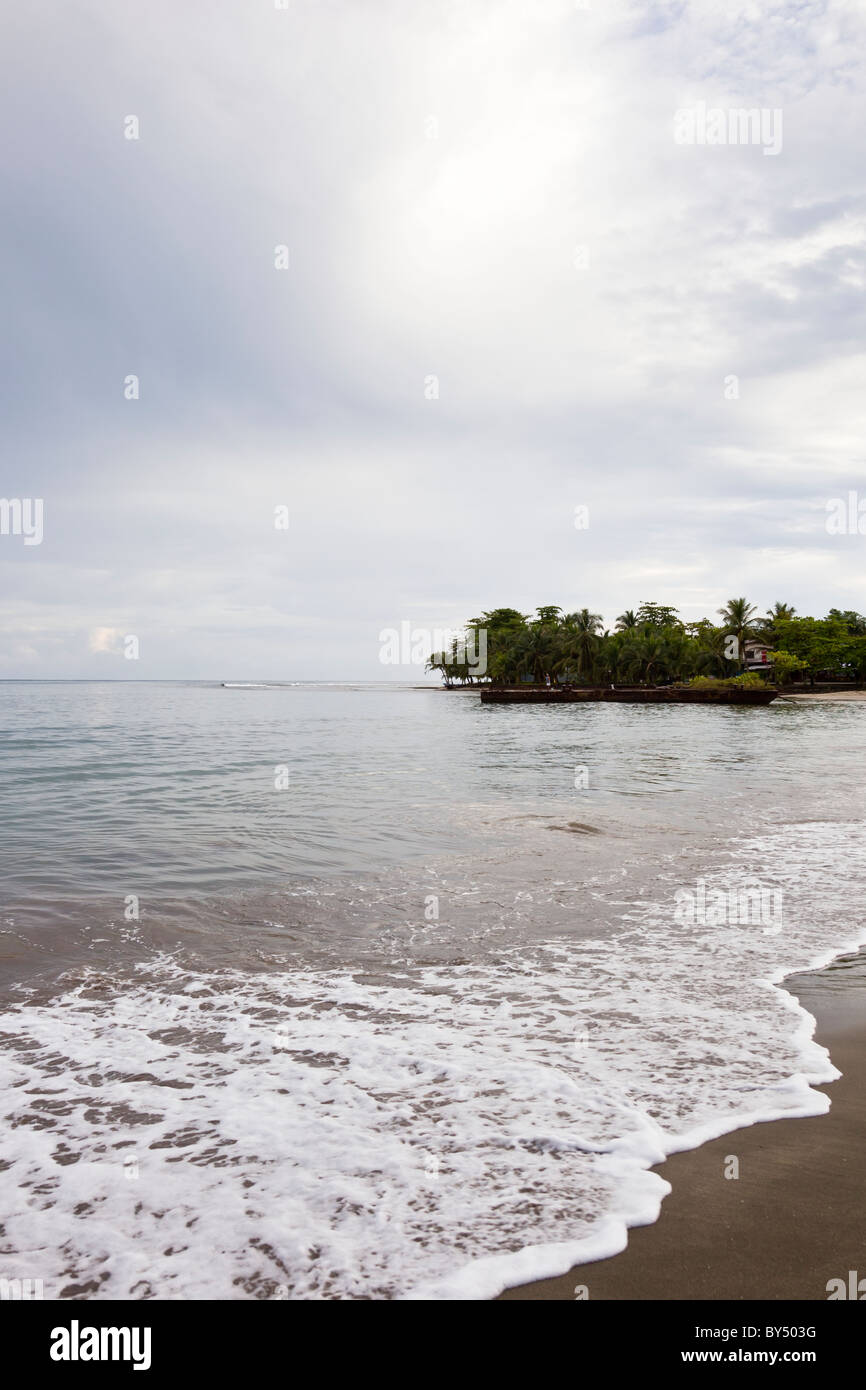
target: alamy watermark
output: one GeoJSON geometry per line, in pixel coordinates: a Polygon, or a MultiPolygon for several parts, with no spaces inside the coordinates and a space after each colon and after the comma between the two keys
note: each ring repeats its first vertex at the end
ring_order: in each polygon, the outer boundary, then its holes
{"type": "Polygon", "coordinates": [[[831,535],[866,535],[866,497],[860,498],[856,490],[849,490],[846,498],[832,498],[827,500],[826,505],[827,515],[825,525],[827,533],[831,535]]]}
{"type": "Polygon", "coordinates": [[[674,117],[674,140],[679,145],[721,146],[736,145],[750,145],[761,146],[763,155],[777,156],[782,150],[782,111],[778,108],[708,108],[705,102],[699,101],[692,106],[678,109],[674,117]]]}
{"type": "Polygon", "coordinates": [[[775,934],[782,929],[782,894],[780,889],[749,881],[732,888],[711,888],[700,878],[693,889],[680,889],[675,894],[675,920],[682,925],[704,925],[761,926],[765,934],[775,934]]]}
{"type": "Polygon", "coordinates": [[[829,1279],[825,1287],[829,1301],[847,1300],[856,1301],[866,1301],[866,1278],[860,1278],[857,1271],[849,1270],[847,1280],[840,1278],[829,1279]]]}
{"type": "Polygon", "coordinates": [[[24,545],[37,545],[42,544],[44,507],[43,498],[0,498],[0,536],[22,536],[24,545]]]}
{"type": "Polygon", "coordinates": [[[43,1280],[39,1278],[17,1278],[9,1279],[0,1277],[0,1301],[19,1301],[40,1300],[44,1298],[43,1280]]]}
{"type": "Polygon", "coordinates": [[[425,666],[432,656],[442,655],[449,665],[466,667],[473,676],[483,676],[487,670],[487,630],[483,628],[461,631],[446,628],[442,629],[416,628],[407,620],[403,620],[398,628],[383,628],[379,634],[379,660],[383,665],[425,666]]]}
{"type": "Polygon", "coordinates": [[[108,1327],[83,1326],[74,1318],[68,1326],[56,1326],[51,1332],[50,1359],[59,1362],[97,1361],[130,1362],[134,1371],[149,1370],[151,1362],[152,1328],[136,1326],[108,1327]]]}

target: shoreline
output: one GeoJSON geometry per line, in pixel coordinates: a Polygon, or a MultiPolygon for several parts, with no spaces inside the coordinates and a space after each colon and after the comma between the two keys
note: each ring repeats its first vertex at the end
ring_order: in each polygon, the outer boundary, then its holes
{"type": "Polygon", "coordinates": [[[673,1186],[656,1223],[629,1229],[627,1248],[613,1257],[576,1266],[564,1275],[512,1287],[499,1295],[499,1300],[575,1300],[575,1286],[585,1286],[589,1300],[827,1300],[830,1279],[848,1280],[850,1270],[866,1277],[866,1179],[859,1156],[866,1120],[866,949],[842,954],[825,968],[787,976],[784,986],[817,1021],[814,1038],[829,1050],[832,1063],[843,1073],[837,1080],[812,1086],[830,1097],[830,1111],[815,1117],[770,1120],[734,1130],[695,1149],[676,1153],[654,1169],[673,1186]],[[738,1160],[739,1177],[726,1178],[732,1156],[738,1160]]]}
{"type": "MultiPolygon", "coordinates": [[[[773,699],[794,702],[819,702],[830,701],[861,702],[866,701],[866,690],[812,691],[798,691],[789,688],[778,690],[773,699]]],[[[439,690],[444,692],[479,695],[480,691],[489,687],[479,685],[453,686],[431,684],[424,686],[412,686],[415,691],[439,690]]]]}
{"type": "Polygon", "coordinates": [[[788,700],[809,702],[814,701],[861,701],[866,700],[866,690],[812,691],[790,693],[786,690],[782,690],[777,697],[788,700]]]}

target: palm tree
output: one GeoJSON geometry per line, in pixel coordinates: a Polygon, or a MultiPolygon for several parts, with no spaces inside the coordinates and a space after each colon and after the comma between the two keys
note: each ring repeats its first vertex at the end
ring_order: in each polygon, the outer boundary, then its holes
{"type": "Polygon", "coordinates": [[[669,629],[665,634],[663,639],[665,651],[664,660],[669,676],[675,680],[681,680],[692,673],[695,658],[694,645],[681,630],[669,629]]]}
{"type": "Polygon", "coordinates": [[[647,683],[658,674],[664,675],[668,668],[668,646],[664,638],[650,627],[640,631],[628,633],[619,653],[618,678],[628,683],[647,683]]]}
{"type": "Polygon", "coordinates": [[[766,617],[758,623],[760,639],[775,649],[779,644],[778,624],[789,621],[795,617],[796,611],[795,606],[780,602],[775,602],[766,617]]]}
{"type": "Polygon", "coordinates": [[[609,630],[605,630],[597,639],[592,671],[592,678],[593,684],[606,683],[612,682],[616,665],[621,634],[611,634],[609,630]]]}
{"type": "Polygon", "coordinates": [[[738,663],[742,667],[745,661],[744,644],[747,637],[751,635],[752,628],[757,610],[754,605],[749,604],[744,597],[729,600],[725,607],[718,610],[719,614],[723,617],[728,633],[737,638],[738,663]]]}
{"type": "Polygon", "coordinates": [[[546,674],[548,667],[548,655],[550,647],[550,636],[541,624],[535,623],[529,626],[524,642],[522,643],[523,673],[529,674],[535,684],[544,684],[546,674]]]}
{"type": "Polygon", "coordinates": [[[641,640],[634,634],[629,634],[619,650],[616,671],[617,680],[631,683],[639,676],[641,664],[641,640]]]}
{"type": "Polygon", "coordinates": [[[572,645],[577,658],[578,670],[582,676],[586,669],[591,666],[594,653],[602,623],[601,615],[590,613],[586,607],[576,612],[568,615],[565,621],[573,635],[572,645]]]}
{"type": "Polygon", "coordinates": [[[635,631],[638,627],[638,620],[633,610],[627,610],[617,618],[615,625],[616,630],[622,632],[628,632],[635,631]]]}
{"type": "Polygon", "coordinates": [[[707,627],[698,639],[698,648],[695,658],[695,668],[698,673],[721,676],[728,674],[728,664],[725,654],[727,635],[723,628],[707,627]]]}
{"type": "Polygon", "coordinates": [[[478,633],[486,632],[487,660],[488,673],[494,684],[506,682],[516,675],[517,646],[529,620],[529,615],[525,615],[512,608],[499,608],[484,612],[478,617],[471,619],[467,625],[467,633],[472,634],[476,653],[479,649],[480,640],[478,633]]]}
{"type": "Polygon", "coordinates": [[[443,651],[438,652],[431,652],[426,662],[425,667],[425,671],[440,671],[446,685],[450,685],[451,681],[448,671],[448,655],[443,651]]]}
{"type": "Polygon", "coordinates": [[[796,610],[795,606],[776,601],[773,605],[772,609],[768,612],[767,619],[771,625],[779,621],[787,621],[793,618],[796,614],[796,610]]]}
{"type": "Polygon", "coordinates": [[[527,674],[535,684],[544,684],[548,677],[553,677],[560,662],[561,648],[561,626],[556,616],[561,610],[551,606],[537,610],[540,616],[515,632],[515,638],[509,649],[513,677],[519,679],[527,674]]]}
{"type": "Polygon", "coordinates": [[[642,641],[642,660],[644,680],[649,683],[651,678],[657,673],[659,667],[663,668],[666,652],[664,641],[655,637],[645,637],[642,641]]]}

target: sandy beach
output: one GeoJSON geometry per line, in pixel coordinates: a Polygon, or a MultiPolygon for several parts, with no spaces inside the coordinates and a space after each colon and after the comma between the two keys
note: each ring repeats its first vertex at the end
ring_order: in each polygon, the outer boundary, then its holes
{"type": "Polygon", "coordinates": [[[776,698],[806,702],[819,701],[866,701],[866,690],[843,690],[834,692],[804,692],[790,693],[786,691],[776,698]]]}
{"type": "Polygon", "coordinates": [[[828,1280],[866,1276],[866,1183],[862,1158],[863,1133],[866,1126],[866,954],[842,958],[823,971],[790,977],[786,985],[817,1020],[816,1038],[826,1046],[843,1077],[823,1087],[833,1103],[828,1114],[814,1118],[773,1121],[733,1132],[694,1151],[675,1155],[657,1169],[673,1186],[656,1225],[630,1230],[628,1248],[611,1259],[583,1265],[560,1278],[543,1280],[506,1291],[503,1299],[574,1300],[576,1285],[585,1285],[591,1300],[826,1300],[828,1280]],[[730,1155],[739,1159],[739,1178],[725,1178],[730,1155]]]}

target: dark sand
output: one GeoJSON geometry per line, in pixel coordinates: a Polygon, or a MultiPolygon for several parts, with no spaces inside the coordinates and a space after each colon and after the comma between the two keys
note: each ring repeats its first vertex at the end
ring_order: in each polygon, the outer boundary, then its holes
{"type": "Polygon", "coordinates": [[[574,1300],[576,1284],[585,1285],[591,1300],[827,1300],[827,1281],[847,1277],[852,1269],[866,1279],[866,954],[841,958],[824,971],[789,977],[786,986],[817,1019],[816,1037],[829,1051],[843,1078],[821,1087],[832,1099],[829,1114],[813,1118],[773,1121],[738,1130],[691,1152],[674,1155],[657,1169],[673,1186],[656,1225],[631,1229],[627,1250],[609,1259],[579,1266],[566,1275],[506,1290],[502,1299],[574,1300]],[[739,1157],[739,1179],[724,1178],[726,1156],[739,1157]]]}

